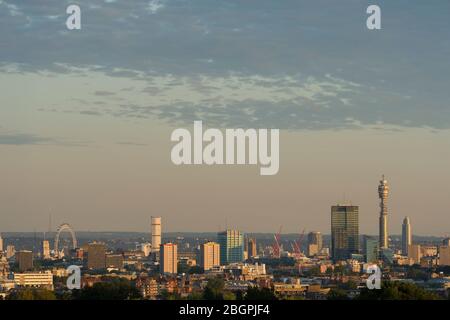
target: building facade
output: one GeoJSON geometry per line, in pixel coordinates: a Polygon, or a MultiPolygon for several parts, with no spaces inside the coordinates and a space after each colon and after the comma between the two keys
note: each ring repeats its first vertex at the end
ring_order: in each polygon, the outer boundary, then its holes
{"type": "Polygon", "coordinates": [[[250,258],[254,257],[258,255],[257,251],[257,247],[256,240],[255,238],[249,238],[247,242],[247,246],[248,258],[250,258]]]}
{"type": "Polygon", "coordinates": [[[450,266],[450,246],[440,246],[439,249],[439,265],[444,266],[450,266]]]}
{"type": "Polygon", "coordinates": [[[343,205],[337,205],[331,207],[331,243],[332,257],[334,261],[350,259],[351,255],[359,253],[359,206],[343,205]]]}
{"type": "Polygon", "coordinates": [[[33,252],[31,251],[26,250],[22,250],[15,253],[15,259],[17,264],[18,262],[19,270],[20,272],[29,271],[33,269],[33,252]]]}
{"type": "Polygon", "coordinates": [[[220,246],[220,261],[222,265],[226,265],[231,263],[242,262],[244,259],[244,250],[243,235],[240,231],[236,230],[226,230],[218,233],[218,242],[220,246]]]}
{"type": "Polygon", "coordinates": [[[214,267],[220,266],[220,246],[218,243],[214,242],[208,242],[201,245],[200,255],[200,259],[201,267],[206,271],[211,269],[214,267]]]}
{"type": "Polygon", "coordinates": [[[413,264],[420,264],[420,260],[422,256],[421,247],[421,245],[415,245],[413,244],[409,246],[408,251],[408,256],[413,264]]]}
{"type": "Polygon", "coordinates": [[[6,252],[6,258],[8,259],[12,258],[15,254],[16,250],[15,252],[15,246],[13,245],[7,245],[6,252]]]}
{"type": "Polygon", "coordinates": [[[43,240],[42,245],[42,258],[45,259],[50,259],[50,245],[48,240],[43,240]]]}
{"type": "Polygon", "coordinates": [[[46,272],[22,273],[14,273],[14,282],[17,287],[24,287],[43,288],[53,290],[53,275],[51,271],[44,271],[46,272]]]}
{"type": "Polygon", "coordinates": [[[365,262],[369,263],[373,263],[377,261],[379,258],[379,240],[375,237],[368,236],[364,236],[363,253],[364,251],[365,262]]]}
{"type": "Polygon", "coordinates": [[[177,274],[178,255],[177,244],[171,243],[167,243],[160,245],[160,273],[163,274],[177,274]]]}
{"type": "Polygon", "coordinates": [[[153,217],[152,215],[151,220],[151,239],[152,251],[157,253],[160,249],[162,235],[161,218],[162,217],[153,217]]]}
{"type": "Polygon", "coordinates": [[[408,256],[408,251],[409,247],[412,243],[412,239],[411,228],[409,217],[405,217],[403,221],[402,228],[402,255],[407,256],[408,256]]]}
{"type": "Polygon", "coordinates": [[[101,243],[90,243],[87,248],[87,253],[88,259],[87,264],[89,269],[105,269],[106,267],[106,248],[105,244],[101,243]]]}

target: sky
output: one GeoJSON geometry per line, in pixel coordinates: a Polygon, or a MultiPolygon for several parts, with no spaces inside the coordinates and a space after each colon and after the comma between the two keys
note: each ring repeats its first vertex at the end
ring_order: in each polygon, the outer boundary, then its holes
{"type": "Polygon", "coordinates": [[[428,3],[417,0],[375,1],[381,7],[382,30],[369,31],[366,26],[366,8],[374,1],[356,0],[273,1],[265,0],[168,0],[24,1],[0,0],[0,231],[47,231],[49,214],[55,226],[68,221],[77,231],[149,231],[150,216],[162,216],[164,231],[216,231],[228,227],[250,232],[274,232],[283,225],[283,232],[299,232],[304,229],[330,233],[330,205],[345,202],[360,206],[360,233],[377,234],[379,207],[377,188],[381,175],[385,174],[391,188],[389,203],[389,233],[400,234],[402,218],[409,215],[414,235],[450,235],[449,165],[450,161],[450,1],[438,0],[428,3]],[[170,161],[171,133],[176,128],[192,129],[194,120],[202,120],[207,128],[280,128],[280,171],[275,176],[260,176],[258,166],[176,166],[170,161]],[[81,30],[68,30],[65,25],[68,4],[78,4],[81,9],[81,30]]]}

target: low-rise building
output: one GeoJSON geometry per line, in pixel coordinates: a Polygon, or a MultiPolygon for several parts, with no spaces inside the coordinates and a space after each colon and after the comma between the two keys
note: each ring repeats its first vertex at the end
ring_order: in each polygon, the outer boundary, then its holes
{"type": "Polygon", "coordinates": [[[44,272],[39,272],[17,273],[14,274],[14,282],[16,287],[26,287],[43,288],[53,290],[53,275],[51,271],[46,271],[44,272]]]}

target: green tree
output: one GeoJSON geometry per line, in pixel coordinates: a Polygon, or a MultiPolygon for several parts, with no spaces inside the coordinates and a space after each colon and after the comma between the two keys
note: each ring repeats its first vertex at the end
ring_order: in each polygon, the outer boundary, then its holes
{"type": "Polygon", "coordinates": [[[327,300],[350,300],[345,290],[338,288],[332,288],[327,295],[327,300]]]}
{"type": "Polygon", "coordinates": [[[230,292],[224,292],[223,295],[223,299],[226,300],[236,300],[236,295],[234,293],[230,292]]]}
{"type": "Polygon", "coordinates": [[[256,287],[249,287],[246,294],[243,300],[277,300],[277,299],[273,291],[268,288],[262,288],[260,289],[256,287]]]}
{"type": "Polygon", "coordinates": [[[113,281],[107,282],[100,282],[96,283],[91,287],[86,287],[80,290],[74,290],[73,295],[74,299],[79,300],[128,300],[137,299],[141,297],[140,293],[133,284],[129,281],[125,279],[114,279],[113,281]]]}
{"type": "Polygon", "coordinates": [[[417,280],[428,281],[430,277],[428,273],[424,271],[417,268],[411,267],[407,272],[407,277],[412,279],[417,280]]]}
{"type": "Polygon", "coordinates": [[[202,294],[197,292],[195,292],[191,293],[188,297],[188,300],[201,300],[203,299],[203,295],[202,294]]]}
{"type": "Polygon", "coordinates": [[[383,282],[381,289],[377,290],[378,289],[370,290],[365,287],[357,298],[359,300],[439,300],[440,298],[436,295],[416,285],[411,283],[399,282],[383,282]]]}
{"type": "Polygon", "coordinates": [[[206,300],[224,300],[224,298],[223,293],[225,284],[223,279],[218,277],[216,278],[212,278],[208,280],[207,284],[203,293],[203,298],[206,300]]]}
{"type": "Polygon", "coordinates": [[[203,268],[199,266],[193,266],[189,269],[188,273],[191,274],[203,274],[204,272],[203,268]]]}
{"type": "Polygon", "coordinates": [[[8,300],[56,300],[56,297],[54,293],[55,292],[45,289],[29,288],[25,288],[25,289],[14,290],[14,291],[10,293],[7,297],[8,300]]]}

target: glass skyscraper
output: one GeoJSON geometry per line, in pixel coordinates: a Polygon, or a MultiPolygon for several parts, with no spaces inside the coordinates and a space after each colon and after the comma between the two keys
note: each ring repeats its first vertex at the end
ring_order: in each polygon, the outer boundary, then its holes
{"type": "Polygon", "coordinates": [[[368,263],[372,263],[378,261],[379,257],[379,241],[380,240],[375,237],[368,236],[364,236],[364,247],[363,249],[365,257],[365,261],[368,263]]]}
{"type": "Polygon", "coordinates": [[[226,230],[218,233],[218,242],[220,246],[220,261],[222,265],[238,262],[242,262],[244,259],[244,246],[243,235],[240,231],[234,230],[226,230]]]}
{"type": "Polygon", "coordinates": [[[336,206],[332,206],[331,211],[331,245],[332,257],[334,261],[349,259],[351,255],[359,253],[359,206],[338,205],[336,206]]]}

